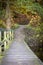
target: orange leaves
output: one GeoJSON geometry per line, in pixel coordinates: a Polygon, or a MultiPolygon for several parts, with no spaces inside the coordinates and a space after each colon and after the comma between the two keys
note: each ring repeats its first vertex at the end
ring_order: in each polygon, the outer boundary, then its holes
{"type": "Polygon", "coordinates": [[[32,15],[32,17],[30,21],[30,24],[34,26],[35,26],[39,25],[41,21],[41,17],[37,14],[36,15],[32,15]]]}

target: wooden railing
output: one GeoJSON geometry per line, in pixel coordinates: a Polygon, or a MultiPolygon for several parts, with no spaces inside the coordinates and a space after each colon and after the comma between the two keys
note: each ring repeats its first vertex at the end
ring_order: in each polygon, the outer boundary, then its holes
{"type": "Polygon", "coordinates": [[[14,37],[14,30],[0,30],[0,55],[2,51],[3,52],[7,49],[7,45],[8,45],[13,41],[14,37]]]}

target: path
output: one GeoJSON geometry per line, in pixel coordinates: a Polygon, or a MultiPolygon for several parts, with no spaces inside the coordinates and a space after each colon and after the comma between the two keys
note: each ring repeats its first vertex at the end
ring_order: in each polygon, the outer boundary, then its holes
{"type": "Polygon", "coordinates": [[[22,32],[23,32],[23,28],[26,26],[21,26],[16,30],[15,31],[15,39],[13,43],[12,43],[10,48],[9,49],[6,53],[5,57],[3,59],[1,65],[42,65],[42,63],[37,57],[31,50],[27,45],[24,40],[25,36],[22,32]]]}

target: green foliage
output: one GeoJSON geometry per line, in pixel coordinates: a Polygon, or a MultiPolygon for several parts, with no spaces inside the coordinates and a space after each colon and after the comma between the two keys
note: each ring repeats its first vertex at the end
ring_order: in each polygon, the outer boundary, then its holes
{"type": "MultiPolygon", "coordinates": [[[[29,11],[33,13],[36,12],[42,17],[43,20],[43,7],[38,3],[34,2],[34,0],[9,0],[9,4],[8,2],[10,8],[12,11],[16,11],[20,13],[24,13],[24,14],[28,12],[29,11]]],[[[5,18],[6,12],[6,10],[4,9],[0,9],[0,18],[5,18]]],[[[7,3],[7,2],[8,1],[4,2],[7,3]]],[[[1,8],[1,3],[0,6],[1,8]]]]}
{"type": "MultiPolygon", "coordinates": [[[[12,9],[17,11],[22,12],[20,11],[24,9],[23,8],[27,11],[31,11],[31,12],[35,11],[38,12],[43,18],[43,9],[39,3],[34,2],[34,0],[9,0],[9,4],[11,8],[12,6],[12,9]]],[[[0,15],[4,13],[4,10],[3,13],[0,14],[0,15]]],[[[8,1],[4,2],[7,3],[7,2],[8,1]]],[[[2,11],[1,9],[0,11],[2,11]]],[[[1,5],[1,4],[0,3],[0,5],[1,5]]]]}
{"type": "Polygon", "coordinates": [[[18,28],[19,26],[19,24],[15,23],[17,24],[12,24],[11,28],[14,29],[18,28]]]}
{"type": "Polygon", "coordinates": [[[0,10],[0,18],[5,18],[5,13],[6,15],[5,11],[6,10],[0,10]]]}
{"type": "Polygon", "coordinates": [[[43,23],[41,23],[40,26],[34,27],[29,24],[29,26],[28,24],[25,30],[25,37],[26,35],[25,40],[30,47],[41,60],[43,61],[43,46],[42,48],[43,44],[43,23]]]}
{"type": "Polygon", "coordinates": [[[6,25],[3,20],[0,20],[0,28],[6,28],[6,25]]]}
{"type": "Polygon", "coordinates": [[[33,0],[16,0],[14,5],[16,8],[16,10],[17,8],[20,13],[22,9],[23,6],[26,10],[27,11],[31,11],[31,12],[35,11],[39,13],[39,16],[40,14],[43,18],[43,9],[39,3],[34,3],[33,0]]]}

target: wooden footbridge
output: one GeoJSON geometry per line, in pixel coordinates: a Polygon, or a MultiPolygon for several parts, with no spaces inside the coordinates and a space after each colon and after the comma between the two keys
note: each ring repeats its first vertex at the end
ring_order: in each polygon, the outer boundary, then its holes
{"type": "MultiPolygon", "coordinates": [[[[24,26],[20,26],[19,28],[15,30],[15,38],[13,42],[8,50],[5,54],[5,56],[4,56],[0,65],[43,65],[42,61],[37,57],[34,53],[28,46],[24,40],[25,36],[23,33],[23,30],[24,26]]],[[[11,33],[11,31],[9,32],[11,36],[10,38],[13,36],[14,36],[12,32],[12,36],[11,33]]],[[[6,35],[6,31],[5,30],[4,35],[6,35]]],[[[6,43],[4,41],[4,43],[6,47],[6,43]]],[[[7,36],[4,36],[4,40],[6,37],[7,36]]],[[[8,36],[9,38],[9,35],[8,36]]],[[[12,39],[13,39],[13,38],[12,37],[12,39]]]]}

